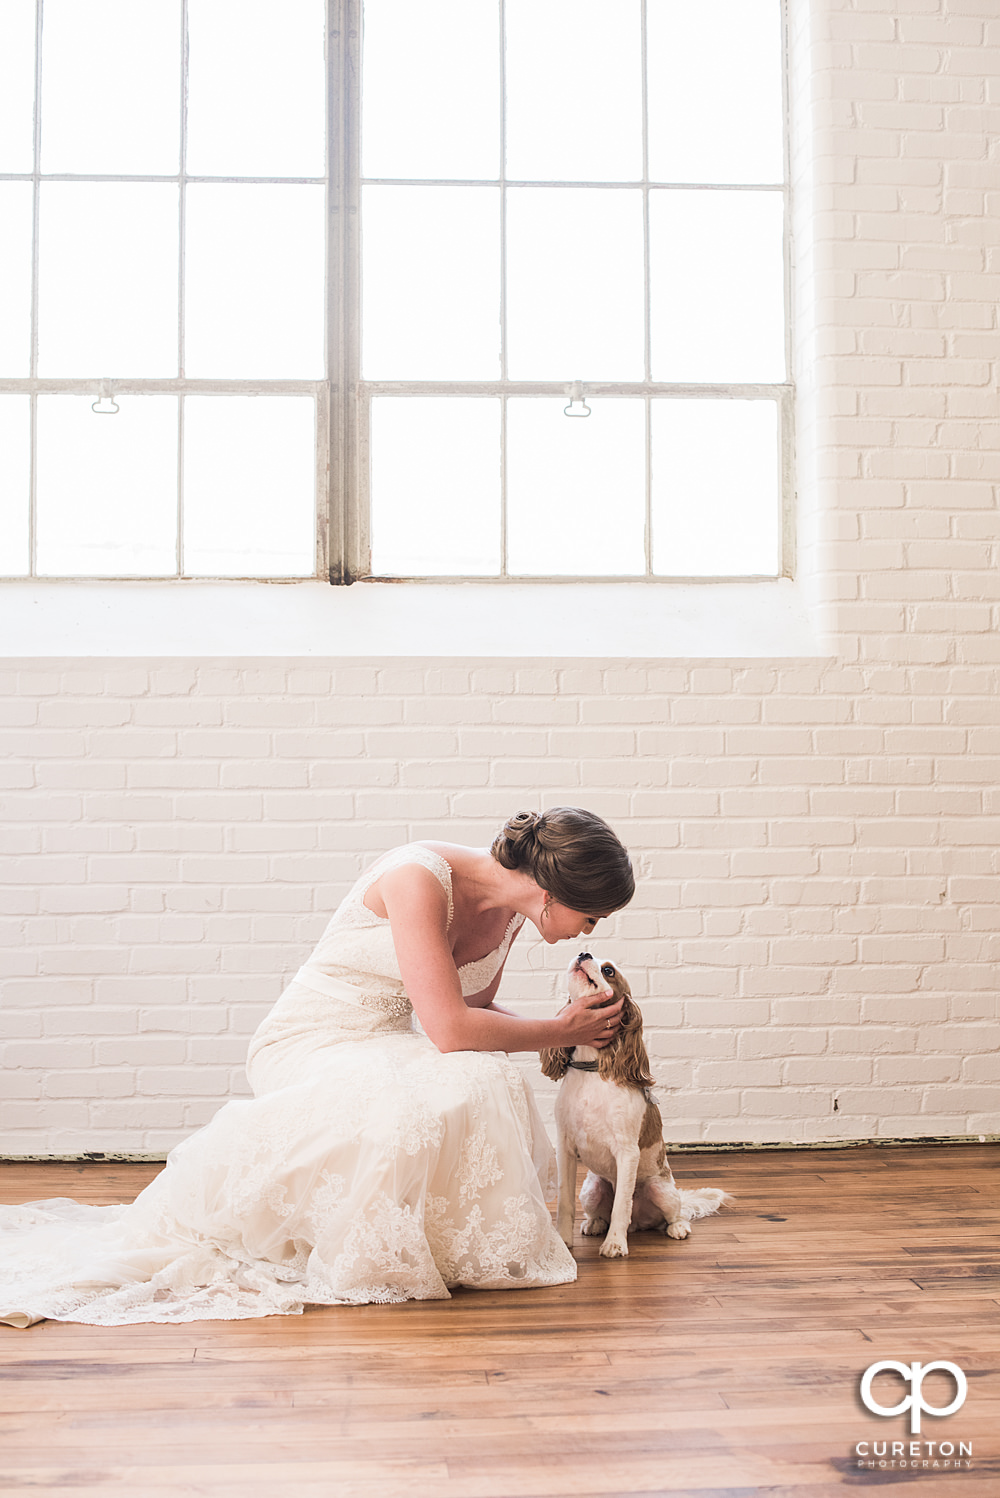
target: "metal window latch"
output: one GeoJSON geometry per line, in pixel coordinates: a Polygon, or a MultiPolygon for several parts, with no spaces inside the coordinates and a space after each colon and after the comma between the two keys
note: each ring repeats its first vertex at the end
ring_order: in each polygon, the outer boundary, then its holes
{"type": "Polygon", "coordinates": [[[113,398],[111,382],[105,381],[101,383],[99,399],[92,403],[91,409],[97,414],[117,414],[120,408],[113,398]]]}
{"type": "Polygon", "coordinates": [[[564,416],[582,418],[589,417],[591,413],[591,408],[584,399],[583,390],[583,383],[575,380],[566,392],[570,398],[570,402],[564,409],[564,416]]]}

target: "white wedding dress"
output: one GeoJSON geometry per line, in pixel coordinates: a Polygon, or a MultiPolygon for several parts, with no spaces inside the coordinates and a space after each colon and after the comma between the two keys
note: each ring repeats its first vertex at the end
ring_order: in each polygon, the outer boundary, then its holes
{"type": "MultiPolygon", "coordinates": [[[[44,1317],[99,1325],[245,1318],[301,1311],[306,1304],[336,1305],[447,1298],[452,1286],[495,1289],[556,1285],[576,1279],[575,1261],[554,1230],[543,1193],[551,1178],[552,1150],[522,1074],[504,1053],[442,1053],[414,1027],[387,923],[363,903],[367,887],[390,867],[416,862],[432,869],[446,890],[452,922],[451,871],[444,858],[417,844],[395,850],[360,879],[340,905],[315,951],[252,1038],[247,1069],[255,1097],[226,1104],[208,1125],[172,1151],[165,1169],[129,1206],[93,1207],[62,1200],[0,1208],[0,1321],[23,1328],[44,1317]]],[[[480,993],[495,975],[521,922],[514,917],[499,948],[459,970],[464,995],[480,993]]]]}

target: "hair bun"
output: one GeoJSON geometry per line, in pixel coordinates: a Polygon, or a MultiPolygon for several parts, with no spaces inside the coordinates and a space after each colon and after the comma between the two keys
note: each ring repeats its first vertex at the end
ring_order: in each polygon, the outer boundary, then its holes
{"type": "Polygon", "coordinates": [[[605,821],[593,813],[574,807],[553,807],[541,813],[523,810],[509,817],[493,843],[491,853],[502,867],[526,873],[546,892],[558,902],[580,913],[607,914],[627,904],[634,892],[634,876],[626,849],[605,821]]]}
{"type": "Polygon", "coordinates": [[[494,855],[505,868],[514,869],[533,864],[533,856],[539,840],[538,834],[542,818],[536,813],[523,809],[508,818],[494,844],[494,855]]]}

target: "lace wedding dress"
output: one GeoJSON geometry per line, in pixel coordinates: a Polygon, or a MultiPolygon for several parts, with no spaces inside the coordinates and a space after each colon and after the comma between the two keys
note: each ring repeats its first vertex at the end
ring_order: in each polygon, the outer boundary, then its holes
{"type": "MultiPolygon", "coordinates": [[[[553,1229],[540,1181],[548,1185],[553,1153],[522,1074],[503,1053],[442,1053],[418,1031],[402,984],[388,923],[363,904],[367,887],[390,867],[416,862],[430,868],[445,887],[452,922],[451,871],[445,859],[418,844],[392,852],[354,886],[333,917],[319,944],[252,1039],[247,1070],[255,1097],[226,1104],[209,1125],[172,1151],[164,1171],[128,1206],[88,1207],[64,1199],[0,1209],[0,1322],[23,1327],[46,1317],[98,1325],[244,1318],[301,1311],[306,1306],[448,1298],[449,1287],[522,1288],[564,1283],[576,1278],[575,1261],[553,1229]]],[[[459,970],[464,995],[480,993],[495,975],[523,919],[515,916],[497,950],[459,970]]]]}

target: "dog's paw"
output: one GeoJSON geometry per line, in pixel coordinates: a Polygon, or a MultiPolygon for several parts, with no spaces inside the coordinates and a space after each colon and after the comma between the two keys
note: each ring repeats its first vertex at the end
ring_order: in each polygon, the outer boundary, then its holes
{"type": "Polygon", "coordinates": [[[584,1219],[581,1228],[581,1232],[586,1236],[596,1236],[601,1235],[607,1232],[609,1225],[608,1220],[598,1217],[588,1217],[584,1219]]]}
{"type": "Polygon", "coordinates": [[[600,1256],[611,1258],[628,1257],[627,1239],[623,1236],[609,1234],[602,1245],[600,1251],[600,1256]]]}
{"type": "Polygon", "coordinates": [[[670,1238],[678,1240],[687,1238],[691,1232],[691,1225],[689,1221],[682,1219],[668,1223],[666,1227],[666,1233],[670,1238]]]}

